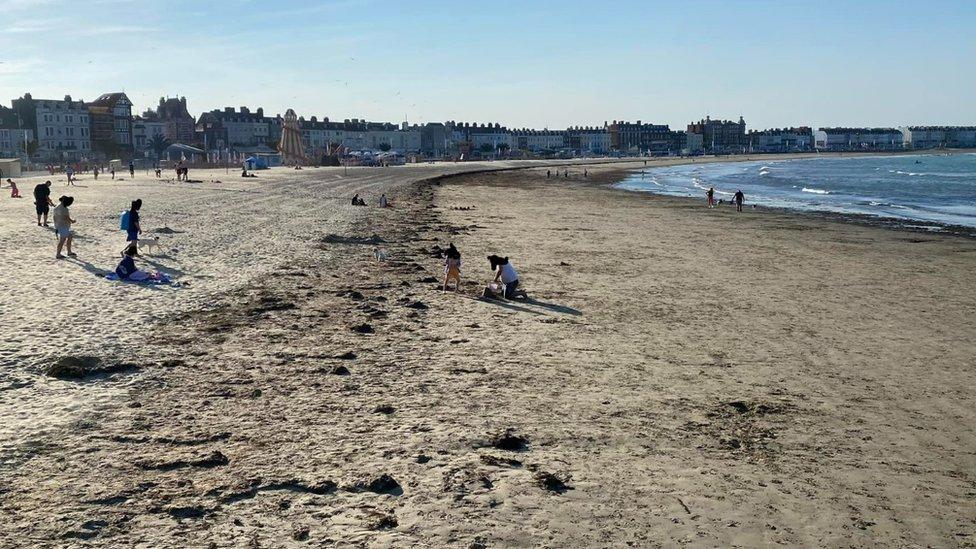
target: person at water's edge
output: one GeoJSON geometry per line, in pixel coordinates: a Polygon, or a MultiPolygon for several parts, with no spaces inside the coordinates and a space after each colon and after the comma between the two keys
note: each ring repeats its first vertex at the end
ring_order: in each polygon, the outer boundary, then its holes
{"type": "Polygon", "coordinates": [[[736,210],[741,213],[742,210],[742,206],[744,199],[744,195],[741,190],[737,190],[734,196],[734,201],[736,205],[736,210]]]}

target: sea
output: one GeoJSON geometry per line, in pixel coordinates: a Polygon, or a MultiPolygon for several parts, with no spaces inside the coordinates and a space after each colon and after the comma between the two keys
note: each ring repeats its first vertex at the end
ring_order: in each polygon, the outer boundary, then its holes
{"type": "Polygon", "coordinates": [[[622,189],[705,199],[705,190],[714,186],[716,200],[730,200],[737,189],[743,191],[747,207],[752,204],[803,211],[816,211],[867,215],[906,221],[919,227],[937,230],[943,225],[976,226],[976,153],[955,153],[893,156],[823,157],[788,160],[691,164],[638,170],[616,186],[622,189]]]}

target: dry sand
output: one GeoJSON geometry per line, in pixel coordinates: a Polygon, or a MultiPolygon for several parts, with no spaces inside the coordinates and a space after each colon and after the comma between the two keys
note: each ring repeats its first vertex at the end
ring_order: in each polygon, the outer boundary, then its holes
{"type": "Polygon", "coordinates": [[[117,214],[138,184],[147,227],[171,226],[175,251],[157,262],[190,285],[156,290],[108,284],[74,264],[53,262],[53,238],[34,226],[5,199],[0,204],[0,223],[6,232],[0,276],[22,288],[3,295],[2,325],[16,327],[16,345],[2,344],[5,388],[0,385],[0,545],[141,547],[420,546],[442,547],[869,546],[972,546],[976,540],[976,498],[973,382],[976,240],[842,224],[811,216],[704,208],[698,202],[610,190],[617,169],[590,167],[590,179],[547,181],[543,169],[474,175],[409,185],[413,181],[478,165],[368,169],[349,176],[335,170],[277,171],[254,183],[219,174],[190,176],[226,182],[163,186],[138,180],[77,191],[76,219],[98,219],[104,230],[86,229],[77,250],[96,268],[111,269],[118,246],[117,214]],[[51,358],[68,353],[97,354],[135,367],[78,382],[46,379],[39,371],[51,358]],[[477,300],[488,277],[487,253],[511,256],[534,303],[477,300]],[[465,255],[463,294],[439,292],[442,264],[431,252],[451,239],[465,255]],[[351,192],[391,192],[395,209],[347,207],[351,192]]]}

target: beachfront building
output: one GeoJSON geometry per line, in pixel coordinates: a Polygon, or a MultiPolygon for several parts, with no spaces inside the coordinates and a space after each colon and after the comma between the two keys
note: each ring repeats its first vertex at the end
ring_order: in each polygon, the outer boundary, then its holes
{"type": "Polygon", "coordinates": [[[748,144],[746,140],[746,123],[741,116],[737,122],[728,120],[712,120],[709,116],[696,123],[692,123],[687,126],[687,134],[700,134],[704,153],[712,154],[736,154],[745,152],[748,144]]]}
{"type": "MultiPolygon", "coordinates": [[[[202,114],[197,120],[195,142],[204,145],[204,150],[246,149],[261,146],[272,148],[278,145],[274,141],[275,132],[272,131],[272,119],[264,116],[263,108],[258,108],[255,112],[251,112],[249,108],[241,106],[238,112],[232,107],[226,107],[222,110],[216,109],[202,114]]],[[[281,124],[279,122],[277,134],[280,140],[280,130],[281,124]]]]}
{"type": "Polygon", "coordinates": [[[524,128],[512,131],[511,136],[512,147],[517,150],[539,154],[546,151],[558,151],[569,147],[566,131],[558,130],[533,130],[524,128]]]}
{"type": "Polygon", "coordinates": [[[34,141],[34,135],[31,129],[23,127],[24,123],[16,111],[13,109],[0,106],[0,158],[24,158],[26,149],[28,148],[30,143],[34,141]]]}
{"type": "Polygon", "coordinates": [[[614,120],[611,124],[604,124],[609,137],[611,149],[622,153],[633,154],[666,155],[679,152],[681,148],[679,142],[679,137],[665,124],[655,124],[643,123],[639,119],[635,123],[614,120]]]}
{"type": "Polygon", "coordinates": [[[683,155],[700,155],[704,153],[704,136],[699,133],[694,133],[686,132],[686,142],[685,146],[681,151],[683,155]]]}
{"type": "Polygon", "coordinates": [[[91,139],[93,148],[111,158],[131,155],[133,147],[132,112],[132,103],[124,93],[117,92],[101,95],[93,102],[87,104],[91,126],[91,139]]]}
{"type": "MultiPolygon", "coordinates": [[[[185,97],[173,98],[161,98],[154,113],[156,119],[164,124],[164,135],[171,143],[193,143],[195,136],[195,119],[188,111],[185,97]]],[[[153,111],[147,110],[144,116],[153,111]]]]}
{"type": "Polygon", "coordinates": [[[511,130],[496,123],[473,123],[449,121],[444,124],[450,132],[449,143],[449,150],[453,154],[469,158],[473,156],[492,156],[509,151],[513,148],[513,138],[511,130]]]}
{"type": "Polygon", "coordinates": [[[133,130],[133,145],[135,153],[142,156],[154,156],[157,152],[151,148],[154,138],[158,139],[157,135],[166,138],[169,143],[174,143],[167,137],[167,124],[159,119],[158,115],[153,110],[147,110],[142,116],[134,116],[132,126],[133,130]]]}
{"type": "Polygon", "coordinates": [[[309,120],[299,119],[303,142],[306,150],[306,156],[315,162],[323,156],[333,154],[341,147],[344,140],[344,133],[343,124],[339,122],[332,122],[326,117],[320,121],[316,116],[312,116],[309,120]]]}
{"type": "Polygon", "coordinates": [[[421,143],[420,151],[426,156],[433,158],[441,158],[448,154],[450,139],[450,132],[445,124],[436,122],[424,124],[420,129],[421,143]]]}
{"type": "Polygon", "coordinates": [[[610,152],[611,148],[610,134],[603,127],[586,127],[576,126],[566,130],[566,134],[567,146],[580,156],[604,155],[610,152]]]}
{"type": "Polygon", "coordinates": [[[894,128],[851,128],[836,127],[832,128],[820,128],[814,134],[814,146],[817,150],[826,151],[852,151],[875,150],[894,150],[902,148],[904,137],[901,131],[894,128]]]}
{"type": "Polygon", "coordinates": [[[749,131],[746,136],[749,152],[774,153],[800,152],[811,151],[813,147],[813,131],[811,127],[797,127],[768,129],[759,131],[749,131]]]}
{"type": "Polygon", "coordinates": [[[37,160],[54,163],[85,160],[92,156],[91,128],[88,109],[83,101],[73,101],[70,95],[61,100],[35,99],[28,93],[21,97],[12,101],[12,107],[17,113],[25,128],[31,130],[38,143],[37,151],[34,156],[37,160]]]}
{"type": "Polygon", "coordinates": [[[943,148],[971,148],[976,147],[976,126],[911,126],[900,128],[903,138],[903,144],[905,148],[918,149],[943,148]]]}
{"type": "Polygon", "coordinates": [[[330,121],[327,117],[320,121],[314,115],[309,121],[299,120],[308,157],[319,160],[323,155],[328,155],[338,151],[344,153],[351,151],[393,152],[405,155],[418,153],[422,146],[422,131],[421,127],[404,123],[399,126],[389,123],[379,123],[356,119],[347,119],[341,122],[330,121]]]}

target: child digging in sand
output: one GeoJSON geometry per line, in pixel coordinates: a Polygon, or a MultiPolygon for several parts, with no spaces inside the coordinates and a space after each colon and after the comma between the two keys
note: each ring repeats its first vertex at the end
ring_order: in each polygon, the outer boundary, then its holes
{"type": "Polygon", "coordinates": [[[444,292],[448,290],[449,283],[453,280],[455,283],[455,291],[459,293],[460,286],[461,255],[452,242],[446,252],[445,269],[446,276],[443,288],[444,292]]]}

